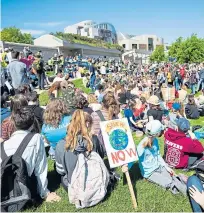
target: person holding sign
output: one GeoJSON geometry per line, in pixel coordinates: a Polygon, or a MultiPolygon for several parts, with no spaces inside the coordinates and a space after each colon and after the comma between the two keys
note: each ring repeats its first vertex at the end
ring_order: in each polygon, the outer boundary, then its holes
{"type": "Polygon", "coordinates": [[[139,160],[139,166],[143,177],[147,179],[149,181],[153,183],[155,183],[163,187],[164,188],[169,189],[172,193],[177,194],[175,193],[181,192],[186,195],[187,187],[186,189],[186,184],[183,183],[180,177],[176,175],[172,169],[166,164],[160,153],[158,141],[159,140],[155,137],[162,137],[164,128],[160,121],[156,120],[151,120],[153,121],[148,122],[146,126],[146,131],[147,137],[146,137],[141,141],[137,147],[137,151],[139,160]]]}

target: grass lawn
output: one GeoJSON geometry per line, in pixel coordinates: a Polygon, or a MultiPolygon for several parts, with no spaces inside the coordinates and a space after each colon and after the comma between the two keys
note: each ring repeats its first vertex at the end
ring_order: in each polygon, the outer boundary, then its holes
{"type": "MultiPolygon", "coordinates": [[[[163,189],[143,179],[142,179],[139,168],[138,163],[135,163],[131,169],[130,173],[134,189],[136,194],[138,205],[136,211],[141,212],[190,212],[192,211],[189,203],[188,198],[181,195],[174,195],[170,192],[163,189]]],[[[135,211],[132,206],[129,190],[127,184],[124,184],[124,179],[122,178],[118,183],[114,191],[113,191],[107,196],[105,200],[96,206],[91,208],[79,210],[85,212],[126,212],[135,211]]],[[[53,162],[50,160],[48,160],[48,175],[49,189],[56,192],[61,197],[61,201],[58,203],[48,203],[44,202],[39,206],[33,207],[27,210],[29,211],[46,212],[68,212],[77,211],[74,205],[70,205],[68,199],[68,195],[60,185],[59,177],[56,173],[53,168],[53,162]]],[[[201,119],[195,121],[191,121],[191,125],[204,125],[204,118],[199,118],[201,119]]],[[[78,88],[85,89],[82,85],[82,80],[77,80],[73,82],[78,88]]],[[[163,154],[164,147],[163,138],[160,138],[159,142],[161,153],[163,154]]],[[[194,173],[192,171],[187,173],[180,170],[176,170],[176,173],[183,173],[188,175],[192,175],[194,173]]],[[[139,143],[141,139],[136,138],[134,134],[133,135],[136,144],[139,143]]],[[[119,167],[118,172],[122,175],[119,167]]],[[[87,87],[84,91],[88,92],[87,87]]],[[[204,140],[202,140],[203,145],[204,144],[204,140]]]]}

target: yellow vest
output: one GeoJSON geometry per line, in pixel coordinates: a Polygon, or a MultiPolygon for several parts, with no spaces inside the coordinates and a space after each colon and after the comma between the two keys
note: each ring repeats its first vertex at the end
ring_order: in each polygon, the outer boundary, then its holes
{"type": "Polygon", "coordinates": [[[6,52],[2,53],[2,57],[1,55],[2,58],[1,65],[3,68],[7,67],[7,64],[5,58],[6,60],[6,57],[7,53],[6,52]]]}

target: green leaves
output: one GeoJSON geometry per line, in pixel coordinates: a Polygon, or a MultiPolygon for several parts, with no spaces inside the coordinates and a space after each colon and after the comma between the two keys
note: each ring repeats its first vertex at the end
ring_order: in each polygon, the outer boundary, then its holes
{"type": "Polygon", "coordinates": [[[177,62],[180,63],[188,63],[203,62],[204,60],[204,39],[202,38],[198,38],[196,34],[192,34],[190,38],[184,39],[181,37],[178,38],[171,46],[168,53],[169,55],[169,56],[177,58],[177,62]]]}
{"type": "Polygon", "coordinates": [[[33,40],[31,34],[25,33],[21,33],[20,29],[19,29],[15,27],[7,27],[9,28],[4,28],[1,32],[1,40],[4,41],[11,42],[22,43],[29,44],[33,44],[33,40]]]}
{"type": "Polygon", "coordinates": [[[164,61],[166,61],[166,57],[164,51],[164,46],[163,45],[156,47],[156,48],[150,57],[150,61],[155,62],[159,62],[157,63],[164,61]]]}

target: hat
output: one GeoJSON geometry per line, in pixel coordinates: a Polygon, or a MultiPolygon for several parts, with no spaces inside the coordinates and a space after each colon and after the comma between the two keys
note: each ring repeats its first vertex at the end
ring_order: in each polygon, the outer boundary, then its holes
{"type": "Polygon", "coordinates": [[[181,104],[179,103],[175,103],[177,102],[173,103],[172,108],[175,110],[180,110],[181,108],[181,104]]]}
{"type": "Polygon", "coordinates": [[[147,135],[152,136],[156,135],[162,131],[163,129],[164,131],[164,127],[159,120],[153,120],[149,122],[146,124],[146,131],[145,131],[147,135]]]}
{"type": "Polygon", "coordinates": [[[183,118],[180,118],[176,121],[178,128],[184,132],[188,132],[186,131],[190,130],[190,123],[187,119],[182,117],[183,118]]]}
{"type": "Polygon", "coordinates": [[[150,104],[155,105],[160,105],[159,100],[160,99],[156,96],[154,95],[152,96],[151,96],[147,102],[150,104]]]}

